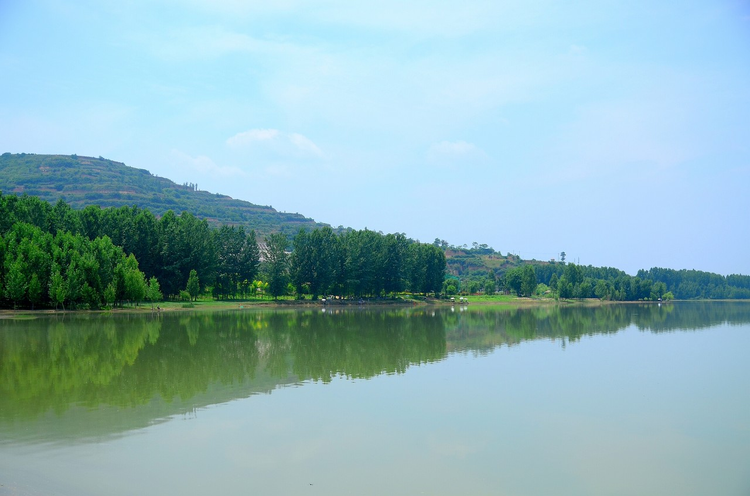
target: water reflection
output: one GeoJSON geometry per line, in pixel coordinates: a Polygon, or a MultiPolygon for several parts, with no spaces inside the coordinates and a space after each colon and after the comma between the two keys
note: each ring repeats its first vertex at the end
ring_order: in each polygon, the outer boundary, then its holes
{"type": "Polygon", "coordinates": [[[614,333],[633,325],[644,331],[658,332],[706,328],[724,323],[739,324],[750,322],[750,304],[713,302],[663,305],[610,305],[591,308],[552,306],[519,309],[502,307],[427,308],[394,310],[345,309],[323,312],[319,309],[139,315],[73,315],[25,320],[0,319],[0,436],[8,442],[17,439],[83,439],[132,430],[175,415],[193,413],[202,407],[273,390],[282,385],[310,380],[327,382],[337,376],[366,379],[383,373],[402,373],[411,366],[443,359],[450,352],[487,353],[499,346],[509,346],[533,339],[559,339],[564,346],[588,335],[614,333]],[[56,418],[54,427],[43,419],[56,418]]]}

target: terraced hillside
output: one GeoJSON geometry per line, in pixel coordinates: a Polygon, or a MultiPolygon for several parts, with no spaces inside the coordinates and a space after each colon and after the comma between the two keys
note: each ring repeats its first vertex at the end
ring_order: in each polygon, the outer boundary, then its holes
{"type": "Polygon", "coordinates": [[[152,175],[148,170],[135,168],[108,159],[81,156],[22,154],[0,154],[0,191],[6,194],[25,194],[37,196],[52,203],[62,198],[74,208],[81,209],[88,205],[98,205],[102,207],[136,206],[149,210],[159,216],[170,210],[177,212],[187,211],[214,224],[242,225],[264,235],[272,232],[295,233],[302,227],[311,229],[325,225],[296,213],[279,212],[271,207],[257,205],[223,195],[200,191],[191,186],[179,185],[168,179],[152,175]]]}

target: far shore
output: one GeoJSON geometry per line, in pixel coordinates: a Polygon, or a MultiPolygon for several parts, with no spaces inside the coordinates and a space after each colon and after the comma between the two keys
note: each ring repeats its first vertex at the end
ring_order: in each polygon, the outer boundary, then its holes
{"type": "MultiPolygon", "coordinates": [[[[405,308],[423,306],[439,306],[443,307],[458,306],[513,306],[518,307],[559,305],[596,306],[615,304],[650,303],[671,303],[652,301],[614,301],[593,299],[581,299],[557,300],[550,298],[533,298],[499,295],[495,296],[467,296],[465,301],[429,298],[419,299],[397,299],[327,300],[324,304],[322,300],[271,299],[241,300],[200,300],[193,302],[161,302],[153,306],[149,303],[104,309],[88,310],[49,309],[49,308],[35,310],[25,309],[0,309],[0,319],[15,318],[27,316],[78,314],[109,314],[132,313],[146,314],[168,312],[186,312],[228,310],[240,310],[258,308],[308,308],[312,307],[329,308],[381,308],[394,307],[405,308]]],[[[702,300],[706,301],[745,301],[743,300],[702,300]]]]}

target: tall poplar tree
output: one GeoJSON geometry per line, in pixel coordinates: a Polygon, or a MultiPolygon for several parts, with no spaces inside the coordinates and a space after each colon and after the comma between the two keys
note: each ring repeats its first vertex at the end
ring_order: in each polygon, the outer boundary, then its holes
{"type": "Polygon", "coordinates": [[[265,244],[263,251],[265,268],[265,273],[269,287],[270,294],[276,299],[285,293],[287,285],[289,281],[288,258],[286,251],[288,242],[286,236],[280,233],[275,233],[266,237],[265,244]]]}

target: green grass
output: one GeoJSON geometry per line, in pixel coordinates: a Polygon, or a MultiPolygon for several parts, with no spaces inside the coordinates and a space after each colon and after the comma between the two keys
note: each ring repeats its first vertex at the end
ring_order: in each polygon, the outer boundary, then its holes
{"type": "Polygon", "coordinates": [[[520,299],[516,296],[508,295],[471,295],[466,297],[469,303],[476,302],[485,302],[489,303],[494,302],[514,302],[520,299]]]}

